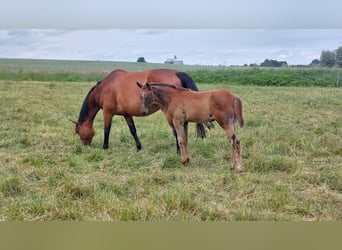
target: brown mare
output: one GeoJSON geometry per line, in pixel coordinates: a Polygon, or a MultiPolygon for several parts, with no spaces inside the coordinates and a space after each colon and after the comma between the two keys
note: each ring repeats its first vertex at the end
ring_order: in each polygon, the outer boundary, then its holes
{"type": "Polygon", "coordinates": [[[141,114],[146,113],[149,106],[153,103],[157,104],[164,113],[170,126],[176,130],[178,142],[180,148],[181,158],[183,165],[189,161],[188,148],[188,122],[200,122],[217,121],[220,126],[224,129],[228,138],[231,142],[232,155],[231,159],[232,163],[231,167],[236,169],[239,172],[243,172],[243,167],[240,146],[240,142],[235,133],[235,125],[236,119],[239,123],[240,127],[244,127],[244,121],[242,111],[242,103],[241,99],[229,91],[223,90],[215,90],[203,92],[196,92],[165,83],[153,84],[146,83],[145,85],[138,83],[136,84],[142,89],[141,96],[142,101],[141,114]]]}
{"type": "MultiPolygon", "coordinates": [[[[120,115],[124,117],[132,135],[135,139],[137,151],[141,149],[141,144],[137,135],[135,125],[132,116],[139,116],[152,114],[160,108],[156,105],[149,105],[143,113],[141,113],[141,106],[140,91],[136,86],[136,82],[168,82],[175,86],[187,88],[198,91],[197,87],[191,77],[185,73],[167,69],[160,69],[137,72],[130,72],[118,69],[113,71],[104,79],[91,88],[84,101],[80,112],[78,120],[73,121],[76,125],[76,133],[80,136],[81,142],[85,145],[90,145],[94,135],[93,122],[96,115],[100,109],[103,109],[104,123],[104,139],[103,148],[108,149],[109,137],[113,115],[120,115]]],[[[197,128],[198,136],[205,137],[205,131],[202,124],[197,124],[197,128]]]]}

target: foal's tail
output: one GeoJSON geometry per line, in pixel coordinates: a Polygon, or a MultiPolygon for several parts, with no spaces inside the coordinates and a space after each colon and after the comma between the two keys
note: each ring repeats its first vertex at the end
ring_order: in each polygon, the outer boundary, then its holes
{"type": "MultiPolygon", "coordinates": [[[[181,80],[182,86],[183,88],[187,88],[192,90],[195,91],[199,91],[194,81],[187,73],[183,72],[177,72],[176,74],[179,79],[181,80]]],[[[202,123],[197,123],[196,125],[197,137],[204,138],[206,137],[206,132],[204,127],[202,123]]],[[[211,123],[205,123],[205,124],[209,130],[215,126],[211,123]]]]}
{"type": "Polygon", "coordinates": [[[243,107],[241,99],[239,97],[235,97],[237,98],[234,98],[234,112],[237,119],[241,128],[244,126],[244,122],[243,113],[242,114],[243,110],[243,107]]]}

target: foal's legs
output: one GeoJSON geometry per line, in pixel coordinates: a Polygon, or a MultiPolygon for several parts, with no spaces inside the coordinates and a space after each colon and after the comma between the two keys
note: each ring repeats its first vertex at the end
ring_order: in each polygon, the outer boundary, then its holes
{"type": "Polygon", "coordinates": [[[176,129],[172,126],[172,130],[176,140],[176,148],[177,154],[180,154],[180,150],[178,141],[176,129]]]}
{"type": "Polygon", "coordinates": [[[164,112],[164,114],[171,128],[172,128],[173,134],[175,136],[176,142],[176,151],[178,155],[180,153],[180,149],[178,141],[177,132],[173,124],[173,120],[171,116],[168,113],[164,112]]]}
{"type": "Polygon", "coordinates": [[[187,152],[185,152],[188,157],[188,162],[189,160],[188,145],[188,122],[185,122],[184,124],[185,140],[185,146],[186,144],[185,151],[187,152]]]}
{"type": "Polygon", "coordinates": [[[141,146],[142,147],[136,132],[136,128],[132,116],[124,116],[125,119],[128,126],[130,130],[131,135],[133,136],[136,144],[137,151],[141,150],[141,146]]]}
{"type": "Polygon", "coordinates": [[[173,119],[173,124],[177,132],[178,144],[180,148],[181,158],[181,162],[184,164],[188,163],[189,161],[187,139],[187,122],[185,126],[184,122],[181,120],[173,119]]]}
{"type": "Polygon", "coordinates": [[[221,124],[219,121],[220,126],[225,130],[227,136],[231,143],[232,154],[231,155],[231,168],[235,168],[238,172],[242,172],[244,170],[241,155],[240,141],[237,137],[235,133],[235,124],[232,122],[227,123],[229,124],[221,124]]]}

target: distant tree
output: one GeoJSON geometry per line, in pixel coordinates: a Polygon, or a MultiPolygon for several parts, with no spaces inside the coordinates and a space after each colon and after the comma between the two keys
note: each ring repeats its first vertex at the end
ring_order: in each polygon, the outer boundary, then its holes
{"type": "Polygon", "coordinates": [[[288,65],[286,61],[279,61],[275,60],[265,59],[263,63],[260,64],[261,67],[283,67],[288,66],[288,65]]]}
{"type": "Polygon", "coordinates": [[[259,65],[262,67],[273,67],[274,65],[274,60],[265,59],[264,62],[263,62],[259,65]]]}
{"type": "Polygon", "coordinates": [[[316,59],[312,60],[312,62],[308,65],[311,66],[319,66],[320,64],[320,60],[316,59]]]}
{"type": "Polygon", "coordinates": [[[341,46],[336,50],[335,54],[336,52],[336,64],[340,67],[342,67],[342,46],[341,46]]]}
{"type": "Polygon", "coordinates": [[[146,62],[144,57],[138,57],[137,62],[146,62]]]}
{"type": "Polygon", "coordinates": [[[320,60],[321,66],[326,67],[333,67],[335,65],[336,61],[336,54],[333,52],[326,50],[328,51],[322,51],[321,54],[320,60]]]}
{"type": "Polygon", "coordinates": [[[279,66],[277,67],[288,67],[288,63],[285,61],[279,61],[278,64],[279,66]]]}

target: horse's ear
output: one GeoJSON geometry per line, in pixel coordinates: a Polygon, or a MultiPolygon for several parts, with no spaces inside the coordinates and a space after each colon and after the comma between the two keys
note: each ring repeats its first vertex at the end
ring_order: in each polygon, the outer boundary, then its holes
{"type": "Polygon", "coordinates": [[[144,85],[146,86],[148,90],[152,90],[152,88],[151,84],[147,83],[144,85]]]}
{"type": "Polygon", "coordinates": [[[142,88],[144,86],[138,82],[136,82],[136,83],[139,88],[142,88]]]}
{"type": "Polygon", "coordinates": [[[77,125],[78,125],[78,120],[70,120],[71,122],[77,125]]]}

